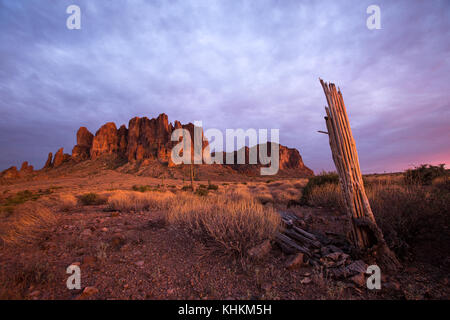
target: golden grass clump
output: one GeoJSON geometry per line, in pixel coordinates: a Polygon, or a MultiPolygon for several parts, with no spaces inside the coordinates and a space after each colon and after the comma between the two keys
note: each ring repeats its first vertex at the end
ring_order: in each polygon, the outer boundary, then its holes
{"type": "Polygon", "coordinates": [[[56,216],[50,209],[37,202],[28,202],[14,208],[14,213],[8,217],[0,220],[0,242],[7,244],[15,244],[23,242],[29,242],[38,238],[39,233],[46,230],[56,222],[56,216]]]}
{"type": "Polygon", "coordinates": [[[226,196],[230,199],[235,201],[246,200],[250,200],[254,199],[254,197],[247,187],[237,187],[235,188],[231,188],[226,191],[226,196]]]}
{"type": "Polygon", "coordinates": [[[59,199],[60,209],[63,211],[70,211],[70,210],[75,208],[76,207],[78,202],[75,196],[71,194],[61,194],[59,195],[59,199]]]}
{"type": "Polygon", "coordinates": [[[230,197],[226,194],[215,195],[208,197],[199,197],[189,194],[179,194],[172,203],[168,211],[167,218],[169,223],[180,225],[188,229],[190,233],[204,241],[212,241],[227,252],[241,255],[245,255],[249,248],[253,247],[258,244],[267,239],[272,239],[279,227],[280,223],[280,217],[274,209],[265,207],[250,197],[245,196],[241,198],[235,197],[230,197]]]}
{"type": "Polygon", "coordinates": [[[108,199],[108,205],[112,210],[125,211],[132,211],[155,210],[163,210],[168,208],[170,201],[174,198],[174,194],[171,192],[147,192],[145,193],[133,191],[114,191],[108,199]]]}
{"type": "Polygon", "coordinates": [[[302,195],[301,190],[291,187],[289,188],[285,188],[275,189],[272,191],[272,195],[275,203],[286,204],[290,202],[291,201],[299,201],[302,195]]]}
{"type": "Polygon", "coordinates": [[[313,206],[324,207],[328,207],[328,208],[332,207],[337,209],[345,213],[345,205],[343,197],[341,191],[340,185],[336,184],[327,183],[322,185],[316,186],[312,188],[309,194],[309,204],[313,206]]]}

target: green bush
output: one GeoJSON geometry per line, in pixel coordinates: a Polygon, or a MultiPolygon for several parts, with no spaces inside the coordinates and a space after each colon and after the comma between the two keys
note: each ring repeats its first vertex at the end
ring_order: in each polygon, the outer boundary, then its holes
{"type": "Polygon", "coordinates": [[[182,187],[181,190],[184,191],[192,191],[193,189],[190,185],[186,185],[182,187]]]}
{"type": "Polygon", "coordinates": [[[339,182],[339,177],[336,173],[332,172],[326,173],[328,172],[324,172],[320,174],[309,179],[307,184],[303,190],[302,195],[302,199],[301,197],[300,203],[304,205],[309,203],[310,198],[312,190],[316,187],[321,186],[327,184],[338,184],[339,182]]]}
{"type": "Polygon", "coordinates": [[[423,165],[416,167],[413,169],[408,169],[405,173],[404,177],[406,185],[408,184],[431,185],[433,180],[438,177],[446,176],[447,174],[445,167],[445,164],[441,164],[437,166],[423,164],[423,165]]]}

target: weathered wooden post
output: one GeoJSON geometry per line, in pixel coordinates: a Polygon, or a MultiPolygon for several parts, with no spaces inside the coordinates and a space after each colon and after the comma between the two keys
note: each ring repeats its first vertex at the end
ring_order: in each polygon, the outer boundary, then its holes
{"type": "Polygon", "coordinates": [[[325,118],[333,160],[340,179],[340,183],[345,202],[347,213],[351,222],[351,239],[355,246],[361,250],[372,250],[374,254],[377,254],[380,261],[392,268],[399,266],[399,262],[387,246],[381,231],[377,225],[365,192],[355,143],[350,126],[342,94],[333,83],[328,84],[320,79],[327,101],[328,107],[325,107],[326,114],[325,118]]]}

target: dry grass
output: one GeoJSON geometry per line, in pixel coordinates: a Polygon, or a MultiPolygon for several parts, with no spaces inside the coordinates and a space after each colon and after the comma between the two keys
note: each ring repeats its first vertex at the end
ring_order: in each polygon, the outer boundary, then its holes
{"type": "Polygon", "coordinates": [[[0,220],[0,242],[7,244],[15,244],[35,240],[41,232],[46,230],[56,222],[56,216],[50,209],[37,202],[28,202],[16,207],[13,214],[6,218],[0,220]]]}
{"type": "Polygon", "coordinates": [[[78,197],[81,204],[86,206],[89,205],[101,205],[106,203],[107,199],[107,195],[103,194],[98,194],[93,192],[89,192],[81,195],[78,197]]]}
{"type": "Polygon", "coordinates": [[[116,191],[112,193],[107,202],[110,209],[114,210],[123,211],[137,211],[135,212],[146,210],[163,210],[168,208],[171,201],[174,197],[174,194],[171,192],[144,192],[146,193],[131,191],[116,191]]]}
{"type": "Polygon", "coordinates": [[[383,231],[385,238],[398,255],[405,256],[409,253],[409,246],[426,242],[430,244],[435,248],[445,250],[450,240],[447,229],[450,223],[450,217],[448,213],[450,209],[450,194],[448,190],[430,187],[415,185],[407,185],[403,186],[397,185],[379,185],[368,188],[367,194],[373,211],[379,225],[383,231]]]}
{"type": "Polygon", "coordinates": [[[0,270],[0,300],[22,300],[27,298],[26,292],[31,288],[37,286],[44,285],[55,280],[55,274],[46,261],[36,261],[33,259],[29,260],[25,260],[20,263],[14,263],[8,271],[4,269],[0,270]]]}
{"type": "MultiPolygon", "coordinates": [[[[366,186],[366,193],[378,224],[382,230],[389,245],[399,257],[404,258],[411,253],[410,246],[428,243],[437,251],[446,249],[450,240],[447,229],[450,223],[450,218],[448,214],[450,210],[450,191],[445,178],[439,178],[432,186],[412,185],[404,184],[402,179],[395,176],[391,179],[382,176],[378,182],[374,177],[366,186]]],[[[334,207],[344,213],[345,208],[339,184],[327,183],[326,184],[313,186],[309,191],[308,204],[313,206],[328,207],[334,207]]],[[[442,260],[438,252],[435,256],[438,261],[442,260]]]]}
{"type": "Polygon", "coordinates": [[[291,187],[284,187],[286,188],[281,188],[273,190],[272,193],[273,198],[275,203],[283,204],[287,204],[291,201],[297,201],[301,198],[302,194],[301,190],[291,187]]]}
{"type": "Polygon", "coordinates": [[[59,197],[59,202],[60,208],[61,210],[66,212],[71,210],[75,208],[77,206],[77,202],[78,202],[76,198],[73,194],[60,194],[59,197]]]}
{"type": "Polygon", "coordinates": [[[345,206],[340,186],[337,184],[331,184],[327,183],[327,184],[317,186],[311,189],[309,196],[309,204],[313,206],[322,207],[335,208],[342,212],[345,212],[345,206]]]}
{"type": "Polygon", "coordinates": [[[215,195],[207,197],[199,197],[189,194],[179,194],[168,210],[167,220],[171,223],[185,227],[190,233],[204,241],[211,241],[226,251],[226,252],[238,254],[242,256],[246,254],[247,250],[267,239],[271,239],[279,227],[280,221],[279,215],[271,208],[265,207],[244,193],[240,192],[232,195],[215,195]]]}

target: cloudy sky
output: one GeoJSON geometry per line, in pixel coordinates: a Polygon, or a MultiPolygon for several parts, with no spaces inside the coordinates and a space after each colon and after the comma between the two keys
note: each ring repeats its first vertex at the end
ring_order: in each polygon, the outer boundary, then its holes
{"type": "Polygon", "coordinates": [[[316,132],[325,129],[324,116],[325,98],[318,79],[335,82],[343,92],[364,172],[379,172],[400,170],[422,163],[450,163],[450,4],[449,0],[421,1],[371,1],[229,0],[132,1],[118,0],[0,0],[0,170],[27,160],[38,169],[42,167],[48,154],[63,146],[69,154],[76,141],[75,132],[82,125],[94,133],[104,123],[113,121],[119,126],[135,116],[155,117],[164,111],[169,117],[169,121],[179,120],[184,123],[202,119],[205,128],[280,128],[280,143],[299,149],[306,165],[317,171],[334,169],[327,136],[316,132]],[[76,3],[81,9],[81,30],[68,30],[66,7],[76,3]],[[366,8],[375,3],[381,8],[381,30],[368,30],[366,8]]]}

